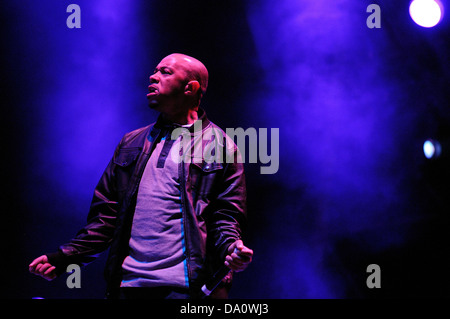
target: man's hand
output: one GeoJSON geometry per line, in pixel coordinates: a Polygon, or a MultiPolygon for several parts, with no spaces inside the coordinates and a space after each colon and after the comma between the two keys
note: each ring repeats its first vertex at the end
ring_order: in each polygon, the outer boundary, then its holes
{"type": "Polygon", "coordinates": [[[250,263],[251,263],[253,254],[253,250],[250,249],[243,244],[242,240],[238,240],[229,246],[228,250],[228,254],[225,259],[225,265],[234,271],[239,272],[245,270],[250,263]],[[237,253],[233,251],[237,248],[237,253]]]}
{"type": "Polygon", "coordinates": [[[51,265],[48,261],[47,255],[43,255],[33,260],[29,266],[29,271],[34,274],[38,275],[44,278],[49,281],[50,281],[56,278],[55,266],[51,265]]]}

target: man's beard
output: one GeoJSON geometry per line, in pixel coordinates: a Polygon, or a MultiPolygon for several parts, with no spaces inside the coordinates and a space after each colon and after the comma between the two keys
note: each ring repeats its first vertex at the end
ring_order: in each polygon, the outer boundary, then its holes
{"type": "Polygon", "coordinates": [[[154,109],[157,110],[161,103],[157,99],[153,98],[152,99],[148,99],[148,106],[152,109],[154,109]]]}

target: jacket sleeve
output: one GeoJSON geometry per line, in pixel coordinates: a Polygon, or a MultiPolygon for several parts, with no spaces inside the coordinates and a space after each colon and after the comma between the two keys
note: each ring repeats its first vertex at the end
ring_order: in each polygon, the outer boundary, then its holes
{"type": "Polygon", "coordinates": [[[85,265],[91,262],[102,252],[108,247],[112,239],[115,228],[117,214],[119,207],[114,173],[115,167],[114,160],[120,148],[120,143],[114,153],[113,157],[109,163],[95,189],[87,219],[87,223],[85,227],[80,230],[70,242],[60,246],[57,252],[46,254],[50,263],[56,267],[56,273],[60,274],[66,271],[66,267],[70,264],[74,264],[85,265]]]}
{"type": "MultiPolygon", "coordinates": [[[[208,236],[212,236],[216,251],[219,253],[219,257],[223,260],[228,253],[228,247],[237,240],[242,239],[242,228],[246,221],[246,187],[244,169],[243,164],[236,160],[234,162],[224,164],[223,179],[217,196],[213,201],[213,212],[210,217],[209,223],[209,232],[208,236]]],[[[239,150],[235,147],[235,158],[240,158],[239,150]]]]}

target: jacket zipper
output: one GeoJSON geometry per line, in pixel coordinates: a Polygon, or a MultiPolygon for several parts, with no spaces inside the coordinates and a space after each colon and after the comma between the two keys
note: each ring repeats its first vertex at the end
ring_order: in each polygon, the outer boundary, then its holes
{"type": "Polygon", "coordinates": [[[185,251],[186,257],[186,263],[188,275],[189,285],[190,287],[191,270],[190,259],[190,253],[189,240],[187,224],[186,211],[186,207],[185,202],[186,204],[185,195],[185,186],[186,188],[185,178],[184,161],[179,162],[180,187],[181,199],[182,209],[182,213],[185,243],[186,247],[185,251]]]}

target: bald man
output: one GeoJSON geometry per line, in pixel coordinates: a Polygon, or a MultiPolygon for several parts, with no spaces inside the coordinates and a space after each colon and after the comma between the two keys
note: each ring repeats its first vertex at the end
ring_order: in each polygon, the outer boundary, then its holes
{"type": "MultiPolygon", "coordinates": [[[[162,59],[150,77],[147,97],[150,108],[161,113],[156,122],[127,134],[122,139],[95,189],[86,225],[69,243],[60,246],[58,251],[40,256],[29,265],[29,271],[50,281],[65,272],[69,264],[85,265],[91,262],[103,251],[110,248],[105,270],[107,285],[106,298],[144,298],[187,299],[201,296],[201,287],[219,269],[224,265],[233,271],[243,271],[252,260],[253,251],[243,244],[241,230],[246,217],[246,191],[243,165],[236,160],[224,163],[207,161],[203,158],[189,161],[174,161],[169,154],[183,136],[172,137],[175,129],[185,129],[192,140],[191,145],[201,145],[203,149],[209,141],[202,138],[204,132],[213,130],[224,132],[209,120],[199,104],[208,87],[208,71],[201,61],[187,55],[175,53],[162,59]]],[[[227,298],[231,283],[232,271],[211,294],[211,298],[227,298]]],[[[234,160],[238,158],[238,151],[234,142],[231,148],[234,160]]]]}

